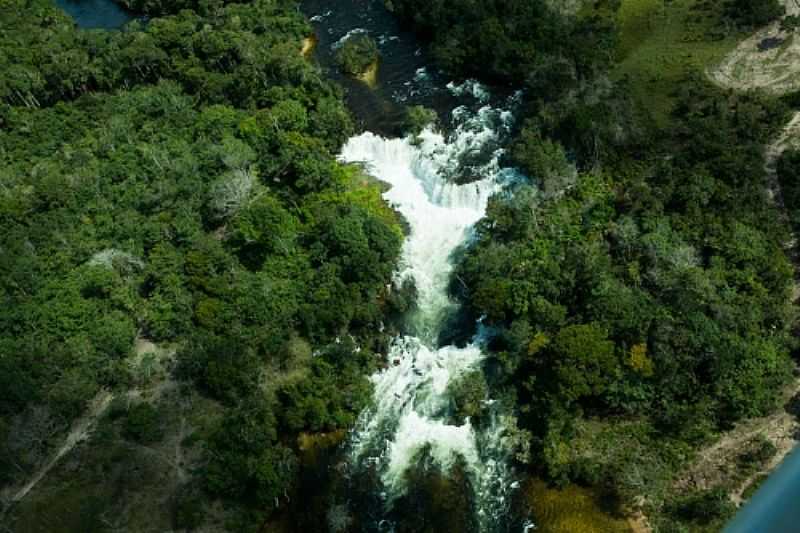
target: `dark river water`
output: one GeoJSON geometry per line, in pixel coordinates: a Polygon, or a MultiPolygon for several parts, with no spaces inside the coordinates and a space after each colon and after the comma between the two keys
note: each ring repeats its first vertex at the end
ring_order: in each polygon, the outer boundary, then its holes
{"type": "Polygon", "coordinates": [[[301,4],[302,11],[312,20],[317,41],[313,56],[328,77],[335,80],[345,89],[348,106],[363,129],[386,135],[399,135],[406,105],[417,104],[436,109],[443,118],[461,102],[445,87],[449,80],[433,65],[432,59],[413,33],[402,27],[380,0],[304,0],[301,4]],[[345,37],[362,32],[374,39],[378,44],[381,56],[376,86],[372,88],[363,82],[342,74],[335,64],[335,52],[337,46],[345,37]]]}
{"type": "Polygon", "coordinates": [[[122,8],[117,4],[110,0],[56,0],[55,4],[74,18],[79,27],[86,29],[117,29],[135,18],[135,16],[122,8]]]}
{"type": "Polygon", "coordinates": [[[504,166],[505,149],[521,95],[486,87],[472,80],[453,80],[438,70],[420,42],[387,11],[382,0],[304,0],[301,8],[313,23],[317,42],[314,58],[326,75],[342,85],[348,105],[361,131],[346,142],[339,155],[343,161],[364,164],[375,178],[390,186],[383,196],[405,219],[409,229],[397,275],[417,287],[417,303],[389,349],[388,359],[392,364],[370,376],[374,387],[373,402],[359,417],[336,461],[329,490],[311,487],[302,493],[328,493],[325,515],[331,530],[365,533],[416,533],[423,532],[503,533],[524,530],[510,515],[510,505],[518,485],[510,460],[510,434],[516,422],[501,404],[485,398],[485,415],[472,420],[454,415],[452,390],[463,378],[482,372],[489,353],[483,348],[489,334],[472,324],[469,342],[457,343],[451,338],[459,305],[449,297],[448,289],[455,251],[469,240],[473,225],[484,216],[490,198],[520,177],[515,170],[504,166]],[[375,86],[342,75],[334,63],[337,49],[348,37],[359,34],[370,36],[377,43],[381,57],[375,86]],[[408,105],[423,105],[437,112],[440,128],[424,130],[417,139],[403,138],[401,125],[408,105]]]}

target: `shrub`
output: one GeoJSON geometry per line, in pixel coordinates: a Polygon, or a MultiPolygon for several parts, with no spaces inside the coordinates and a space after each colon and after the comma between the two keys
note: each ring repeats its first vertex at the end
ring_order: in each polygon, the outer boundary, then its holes
{"type": "Polygon", "coordinates": [[[777,452],[777,448],[772,442],[762,435],[758,435],[750,444],[747,449],[738,456],[737,460],[740,466],[747,471],[755,471],[762,467],[770,460],[774,457],[777,452]]]}
{"type": "Polygon", "coordinates": [[[198,528],[203,522],[204,517],[202,496],[199,491],[195,489],[194,484],[190,484],[179,489],[175,499],[173,510],[173,524],[176,529],[183,530],[192,531],[198,528]]]}
{"type": "Polygon", "coordinates": [[[407,132],[414,137],[418,136],[425,128],[438,120],[437,114],[435,110],[419,105],[406,107],[406,114],[404,126],[407,132]]]}
{"type": "Polygon", "coordinates": [[[379,58],[379,52],[376,42],[371,38],[365,35],[357,35],[346,40],[341,46],[336,53],[336,61],[342,71],[347,74],[355,76],[359,76],[365,73],[379,58]]]}
{"type": "Polygon", "coordinates": [[[156,409],[148,403],[141,403],[135,405],[129,409],[125,422],[123,432],[125,437],[130,440],[141,443],[150,443],[160,441],[163,437],[163,431],[161,427],[160,415],[156,409]]]}
{"type": "Polygon", "coordinates": [[[733,515],[735,507],[729,499],[725,490],[721,488],[715,488],[696,492],[683,497],[678,500],[671,505],[670,513],[680,519],[704,525],[709,524],[717,520],[723,520],[733,515]]]}
{"type": "Polygon", "coordinates": [[[574,165],[568,160],[566,152],[561,144],[542,137],[538,132],[525,129],[513,149],[513,156],[516,162],[531,176],[539,181],[541,189],[546,197],[559,196],[576,183],[577,171],[574,165]]]}
{"type": "Polygon", "coordinates": [[[778,0],[729,0],[725,5],[725,9],[726,15],[739,25],[747,27],[752,27],[764,25],[780,17],[785,13],[785,9],[778,0]]]}
{"type": "Polygon", "coordinates": [[[488,389],[482,370],[477,370],[462,376],[458,379],[450,384],[449,389],[456,416],[460,423],[465,417],[475,418],[480,416],[482,409],[484,400],[488,398],[488,389]]]}

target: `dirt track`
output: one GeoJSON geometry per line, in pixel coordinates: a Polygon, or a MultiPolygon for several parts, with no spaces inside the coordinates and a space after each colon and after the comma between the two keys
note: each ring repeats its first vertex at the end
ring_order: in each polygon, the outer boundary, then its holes
{"type": "MultiPolygon", "coordinates": [[[[708,70],[709,77],[720,86],[740,91],[759,90],[778,95],[800,89],[800,33],[791,34],[780,31],[780,22],[774,22],[743,41],[716,67],[708,70]],[[765,50],[758,48],[767,39],[777,39],[782,41],[777,47],[765,50]]],[[[694,463],[675,484],[680,488],[708,488],[729,482],[731,463],[753,438],[763,436],[776,447],[777,453],[762,470],[735,484],[729,498],[738,506],[744,502],[743,495],[747,488],[760,477],[771,472],[799,442],[800,422],[784,408],[771,415],[742,422],[732,430],[722,435],[718,441],[700,452],[694,463]]],[[[792,118],[775,141],[765,148],[766,192],[789,224],[776,172],[777,162],[783,152],[791,148],[800,148],[800,111],[792,118]]],[[[800,380],[796,380],[785,391],[784,404],[800,394],[800,380]]],[[[788,15],[800,15],[800,0],[783,0],[788,15]]],[[[800,296],[800,285],[795,284],[792,297],[795,302],[800,296]]],[[[797,237],[785,245],[790,251],[797,247],[797,237]]]]}
{"type": "MultiPolygon", "coordinates": [[[[107,390],[102,390],[91,400],[85,413],[71,424],[70,429],[59,446],[46,462],[40,466],[32,476],[16,490],[10,491],[10,496],[4,501],[0,500],[0,516],[27,496],[47,475],[56,465],[80,443],[90,437],[91,433],[97,422],[107,411],[115,397],[113,393],[107,390]]],[[[134,353],[131,359],[134,364],[139,364],[146,353],[155,353],[159,359],[158,363],[163,366],[168,364],[169,360],[174,356],[174,351],[165,350],[161,349],[147,339],[136,338],[134,353]]],[[[169,372],[164,372],[150,383],[147,390],[151,400],[159,398],[167,389],[177,386],[169,372]]],[[[179,443],[175,452],[175,465],[178,479],[183,480],[187,476],[181,467],[182,459],[179,443]]],[[[141,397],[142,391],[139,387],[135,387],[123,394],[129,401],[141,397]]],[[[181,431],[181,440],[185,435],[185,426],[182,420],[181,431]]]]}
{"type": "Polygon", "coordinates": [[[57,463],[79,443],[87,438],[96,420],[102,416],[110,405],[114,395],[107,391],[101,391],[90,403],[90,407],[84,415],[74,422],[61,445],[51,457],[11,498],[12,505],[22,500],[48,473],[57,463]]]}
{"type": "MultiPolygon", "coordinates": [[[[800,88],[800,36],[799,32],[789,33],[780,31],[780,22],[776,21],[743,41],[719,64],[709,69],[708,74],[713,81],[723,87],[741,90],[761,90],[774,94],[783,94],[800,88]],[[761,48],[771,40],[773,46],[766,49],[761,48]]],[[[800,15],[800,0],[782,0],[788,15],[800,15]]]]}

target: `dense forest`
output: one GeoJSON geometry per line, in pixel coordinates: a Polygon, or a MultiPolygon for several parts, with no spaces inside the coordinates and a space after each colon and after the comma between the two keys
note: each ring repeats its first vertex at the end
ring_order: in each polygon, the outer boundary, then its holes
{"type": "MultiPolygon", "coordinates": [[[[693,449],[742,419],[774,411],[794,365],[789,354],[796,348],[791,292],[794,272],[783,247],[792,237],[765,192],[764,149],[787,120],[788,105],[775,98],[720,90],[697,73],[686,71],[669,95],[669,114],[662,126],[650,116],[650,102],[637,102],[628,78],[617,75],[619,31],[615,14],[620,2],[584,2],[571,13],[556,2],[443,2],[392,0],[393,8],[431,42],[436,57],[450,73],[526,88],[529,98],[511,158],[535,183],[518,187],[513,195],[496,197],[478,228],[476,241],[464,251],[453,287],[474,315],[500,331],[491,344],[496,359],[489,385],[518,412],[523,427],[532,433],[530,469],[556,484],[575,482],[603,489],[627,507],[648,498],[653,522],[668,531],[718,530],[733,510],[715,491],[666,495],[669,479],[684,466],[693,449]]],[[[695,17],[711,17],[730,32],[763,24],[784,13],[778,2],[730,2],[696,8],[695,17]]],[[[787,206],[797,206],[797,154],[792,151],[779,162],[787,206]]]]}
{"type": "MultiPolygon", "coordinates": [[[[313,32],[293,0],[121,0],[122,6],[150,17],[113,32],[81,30],[48,0],[10,0],[0,3],[0,427],[0,486],[15,487],[35,474],[64,434],[87,412],[108,401],[94,451],[60,489],[20,510],[10,531],[135,531],[148,512],[161,529],[192,530],[204,524],[232,531],[324,531],[325,498],[304,493],[327,485],[324,454],[336,447],[371,398],[369,375],[381,365],[399,316],[413,304],[413,287],[392,286],[404,236],[403,221],[381,198],[382,188],[359,167],[338,163],[335,156],[355,128],[340,90],[301,54],[301,41],[313,32]],[[162,487],[143,454],[176,442],[193,454],[190,473],[176,465],[181,483],[162,487]],[[133,513],[127,503],[150,491],[158,494],[133,513]],[[68,495],[77,490],[88,495],[78,503],[68,495]]],[[[386,6],[425,41],[448,76],[524,91],[521,114],[506,161],[531,179],[493,198],[470,243],[459,251],[451,291],[474,323],[479,319],[494,332],[484,375],[459,384],[454,411],[482,423],[488,395],[516,415],[525,441],[513,464],[524,475],[557,487],[588,486],[613,502],[614,513],[642,507],[658,531],[718,531],[734,510],[720,488],[677,491],[673,480],[698,449],[741,420],[773,412],[795,367],[794,271],[786,245],[800,226],[800,151],[787,151],[776,164],[789,224],[765,192],[764,146],[774,139],[797,99],[723,90],[689,67],[652,91],[627,65],[619,0],[564,2],[541,0],[390,0],[386,6]]],[[[708,42],[726,39],[774,20],[785,12],[777,1],[690,2],[708,42]]],[[[375,41],[363,35],[339,51],[340,67],[353,75],[363,74],[380,57],[375,41]]],[[[430,110],[414,106],[408,111],[414,135],[437,116],[430,110]]],[[[742,453],[742,469],[762,460],[763,447],[742,453]]],[[[445,531],[419,517],[407,531],[445,531]]]]}
{"type": "MultiPolygon", "coordinates": [[[[30,475],[53,443],[48,439],[68,427],[102,389],[121,392],[144,385],[174,352],[173,371],[219,405],[194,448],[204,450],[201,476],[204,492],[268,515],[292,486],[297,467],[296,438],[301,431],[329,431],[348,427],[369,397],[368,376],[385,341],[378,332],[402,235],[396,216],[380,200],[380,190],[356,169],[337,164],[332,155],[353,129],[338,90],[300,55],[300,42],[311,30],[292,2],[257,1],[246,4],[160,2],[138,7],[169,15],[113,32],[78,31],[71,20],[45,0],[18,0],[0,7],[0,182],[0,286],[0,479],[5,483],[30,475]],[[135,350],[145,337],[163,350],[135,350]]],[[[111,407],[127,440],[156,441],[165,427],[162,413],[149,403],[121,399],[111,407]]],[[[89,531],[99,526],[102,501],[71,523],[72,530],[89,531]]]]}

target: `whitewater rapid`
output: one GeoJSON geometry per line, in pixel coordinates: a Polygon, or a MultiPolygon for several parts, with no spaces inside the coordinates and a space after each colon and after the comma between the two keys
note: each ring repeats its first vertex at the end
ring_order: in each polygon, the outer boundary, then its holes
{"type": "Polygon", "coordinates": [[[433,462],[446,473],[459,457],[466,466],[476,510],[476,521],[484,532],[494,529],[492,524],[505,513],[506,494],[511,483],[504,417],[491,415],[492,422],[478,430],[468,420],[457,426],[452,420],[449,387],[466,374],[478,370],[485,357],[481,332],[465,347],[435,345],[448,315],[456,307],[447,290],[453,270],[452,253],[469,239],[473,226],[485,215],[488,200],[517,176],[512,170],[502,168],[503,142],[514,118],[510,111],[489,106],[486,89],[473,82],[450,89],[474,96],[475,107],[460,106],[452,112],[453,131],[446,136],[429,128],[416,138],[388,139],[368,132],[348,140],[340,156],[343,162],[362,163],[371,175],[391,186],[383,198],[404,216],[410,228],[394,283],[399,287],[405,279],[412,278],[418,293],[417,308],[408,319],[407,333],[394,341],[388,357],[389,366],[371,377],[374,387],[373,405],[362,414],[352,434],[349,462],[355,469],[367,465],[379,470],[385,505],[390,509],[393,501],[405,492],[405,475],[424,446],[433,462]],[[483,178],[467,184],[454,184],[452,177],[465,173],[483,178]],[[473,161],[467,169],[463,161],[473,161]]]}

